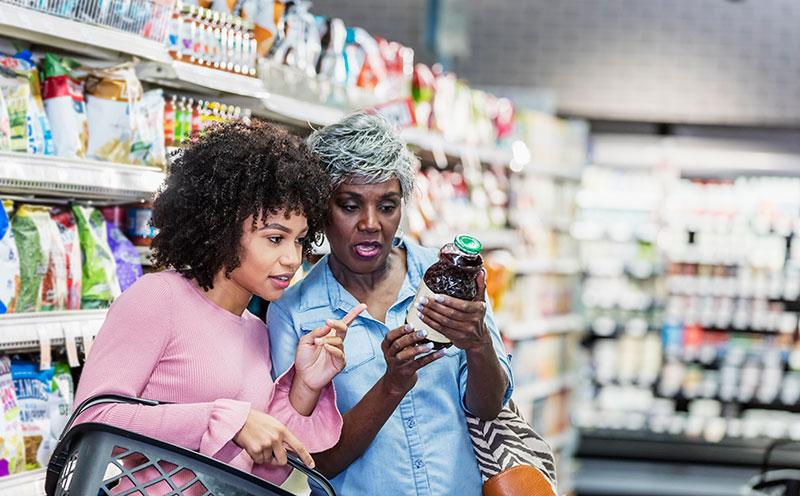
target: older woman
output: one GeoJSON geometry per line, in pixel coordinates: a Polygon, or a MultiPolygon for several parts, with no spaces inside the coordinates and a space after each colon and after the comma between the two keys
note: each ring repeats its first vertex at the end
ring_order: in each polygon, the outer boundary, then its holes
{"type": "MultiPolygon", "coordinates": [[[[340,495],[394,494],[411,495],[479,495],[483,485],[465,422],[465,410],[484,419],[494,418],[512,393],[511,368],[486,301],[464,301],[447,297],[441,302],[431,301],[419,309],[424,321],[450,339],[455,346],[432,353],[424,333],[403,324],[425,270],[437,259],[437,252],[397,237],[403,201],[409,198],[413,185],[412,157],[392,126],[378,115],[355,114],[312,134],[307,142],[328,169],[333,187],[326,230],[332,253],[320,261],[302,282],[286,291],[283,298],[269,306],[268,319],[274,375],[289,369],[294,351],[303,336],[331,319],[339,319],[360,302],[369,307],[351,326],[345,341],[346,368],[333,380],[344,422],[341,439],[333,448],[314,456],[320,470],[329,477],[340,495]]],[[[483,275],[478,284],[483,289],[483,275]]]]}

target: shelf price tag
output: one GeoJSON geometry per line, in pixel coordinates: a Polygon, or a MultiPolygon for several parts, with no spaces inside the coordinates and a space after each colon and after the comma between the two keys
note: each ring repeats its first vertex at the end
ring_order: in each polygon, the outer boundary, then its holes
{"type": "Polygon", "coordinates": [[[52,364],[52,355],[51,336],[59,330],[53,325],[42,325],[44,326],[39,326],[37,330],[39,342],[40,366],[40,370],[45,370],[50,368],[52,364]]]}
{"type": "Polygon", "coordinates": [[[81,333],[83,342],[84,356],[85,361],[89,356],[96,332],[96,322],[86,322],[81,324],[81,333]]]}
{"type": "Polygon", "coordinates": [[[77,346],[77,337],[81,334],[80,325],[78,322],[68,322],[63,324],[65,340],[65,345],[69,366],[73,368],[78,367],[80,364],[77,346]]]}

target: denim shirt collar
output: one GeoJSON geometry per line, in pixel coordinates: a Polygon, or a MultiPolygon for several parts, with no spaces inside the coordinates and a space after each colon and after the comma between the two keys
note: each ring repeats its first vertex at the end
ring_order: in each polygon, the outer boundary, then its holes
{"type": "MultiPolygon", "coordinates": [[[[358,304],[355,298],[336,280],[328,264],[330,255],[326,255],[315,266],[304,281],[309,289],[319,287],[321,282],[326,291],[313,290],[304,292],[301,310],[306,310],[317,307],[325,306],[347,312],[358,304]]],[[[414,297],[426,268],[419,258],[417,251],[419,247],[413,243],[408,243],[402,238],[395,238],[394,247],[404,247],[406,254],[406,261],[407,267],[405,279],[398,295],[397,303],[405,301],[408,297],[414,297]]]]}

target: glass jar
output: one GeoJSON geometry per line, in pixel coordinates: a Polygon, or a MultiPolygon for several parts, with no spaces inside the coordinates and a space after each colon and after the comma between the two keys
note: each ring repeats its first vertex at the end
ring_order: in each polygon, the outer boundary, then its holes
{"type": "Polygon", "coordinates": [[[449,243],[442,247],[439,253],[439,260],[428,268],[424,275],[416,296],[407,315],[407,322],[417,329],[423,329],[427,331],[427,341],[434,344],[434,349],[439,349],[453,345],[451,341],[446,337],[432,328],[425,322],[419,318],[419,313],[416,307],[419,301],[423,298],[433,301],[437,295],[445,295],[464,300],[473,300],[477,295],[477,277],[483,266],[483,260],[480,254],[482,247],[480,241],[470,235],[460,235],[455,238],[453,243],[449,243]]]}

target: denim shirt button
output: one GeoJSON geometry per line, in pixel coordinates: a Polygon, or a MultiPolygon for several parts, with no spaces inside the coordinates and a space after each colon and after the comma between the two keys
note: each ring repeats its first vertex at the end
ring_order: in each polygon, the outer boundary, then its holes
{"type": "Polygon", "coordinates": [[[408,428],[411,429],[413,429],[416,425],[415,419],[413,418],[409,418],[406,423],[408,428]]]}
{"type": "Polygon", "coordinates": [[[420,469],[424,467],[424,463],[421,459],[417,459],[414,463],[415,468],[420,469]]]}

